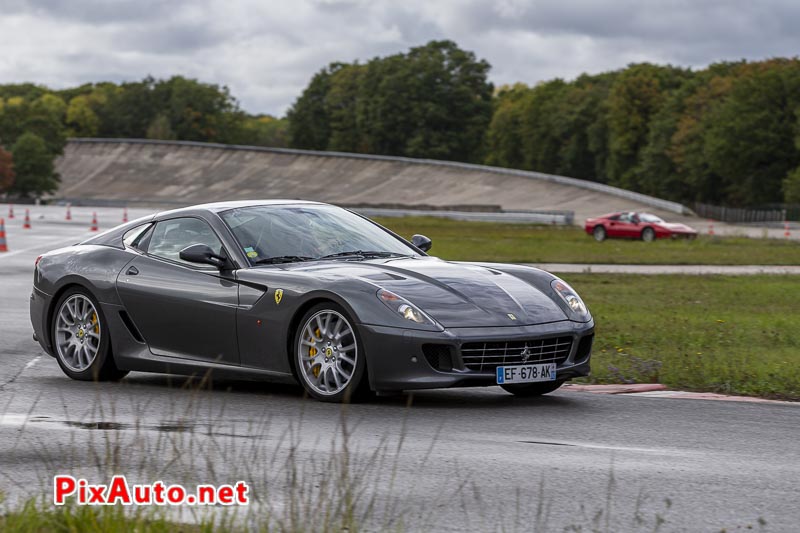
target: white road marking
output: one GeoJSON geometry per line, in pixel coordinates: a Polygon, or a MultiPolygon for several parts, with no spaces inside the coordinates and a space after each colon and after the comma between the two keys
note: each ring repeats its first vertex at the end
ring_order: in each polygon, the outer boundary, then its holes
{"type": "Polygon", "coordinates": [[[34,366],[41,358],[41,356],[37,356],[26,364],[23,370],[26,370],[34,366]]]}

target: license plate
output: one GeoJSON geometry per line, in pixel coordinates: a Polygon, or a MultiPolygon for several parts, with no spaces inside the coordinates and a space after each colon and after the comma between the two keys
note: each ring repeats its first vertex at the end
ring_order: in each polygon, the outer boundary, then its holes
{"type": "Polygon", "coordinates": [[[556,363],[541,364],[506,366],[498,366],[496,376],[498,384],[523,383],[549,381],[554,381],[556,378],[556,363]]]}

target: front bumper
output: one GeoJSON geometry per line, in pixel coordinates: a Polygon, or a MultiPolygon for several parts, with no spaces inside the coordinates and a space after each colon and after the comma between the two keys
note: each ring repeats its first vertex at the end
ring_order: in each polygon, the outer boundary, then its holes
{"type": "MultiPolygon", "coordinates": [[[[573,340],[567,358],[557,364],[557,379],[565,380],[588,375],[590,370],[591,344],[594,332],[594,322],[580,323],[566,320],[548,324],[528,326],[469,328],[452,328],[439,332],[400,329],[392,327],[361,325],[359,331],[365,349],[371,389],[378,391],[392,391],[439,388],[496,385],[495,369],[479,371],[466,368],[461,350],[463,344],[473,342],[502,342],[527,341],[571,336],[573,340]],[[452,369],[436,369],[424,354],[423,345],[440,345],[448,347],[452,362],[452,369]]],[[[531,359],[530,364],[538,362],[531,359]]],[[[511,362],[506,364],[522,364],[511,362]]]]}

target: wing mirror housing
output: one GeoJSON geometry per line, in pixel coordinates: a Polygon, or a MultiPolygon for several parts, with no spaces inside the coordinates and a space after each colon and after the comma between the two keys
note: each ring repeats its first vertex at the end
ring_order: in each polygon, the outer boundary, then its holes
{"type": "Polygon", "coordinates": [[[179,256],[182,260],[194,263],[210,265],[220,269],[224,268],[227,263],[227,257],[223,255],[215,254],[213,250],[206,244],[194,244],[185,248],[179,252],[179,256]]]}
{"type": "Polygon", "coordinates": [[[419,234],[414,234],[411,240],[412,244],[424,252],[428,252],[432,247],[432,243],[431,239],[423,235],[419,234]]]}

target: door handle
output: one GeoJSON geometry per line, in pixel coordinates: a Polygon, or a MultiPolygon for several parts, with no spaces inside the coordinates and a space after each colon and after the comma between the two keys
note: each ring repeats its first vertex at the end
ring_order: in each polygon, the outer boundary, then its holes
{"type": "Polygon", "coordinates": [[[132,266],[126,271],[126,275],[137,275],[139,274],[139,270],[134,266],[132,266]]]}

